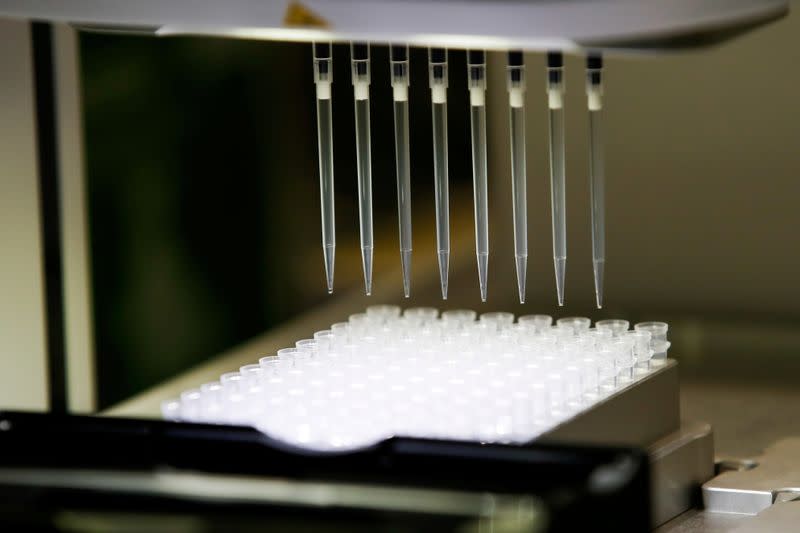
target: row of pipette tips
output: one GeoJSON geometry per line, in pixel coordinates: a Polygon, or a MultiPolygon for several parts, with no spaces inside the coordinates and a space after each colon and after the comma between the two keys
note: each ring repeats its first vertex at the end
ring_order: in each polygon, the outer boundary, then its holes
{"type": "MultiPolygon", "coordinates": [[[[486,73],[485,51],[471,50],[467,52],[468,88],[470,96],[476,251],[481,300],[486,302],[488,286],[488,200],[485,107],[486,73]]],[[[370,296],[372,289],[372,258],[374,249],[372,215],[370,123],[369,114],[370,53],[369,44],[353,43],[351,47],[352,81],[354,87],[361,251],[366,294],[370,296]]],[[[527,260],[527,218],[524,97],[526,87],[523,54],[517,50],[508,53],[508,83],[510,116],[515,262],[520,303],[525,303],[527,260]]],[[[547,59],[547,88],[550,130],[551,198],[554,263],[558,304],[564,305],[566,246],[565,165],[563,114],[563,57],[561,53],[549,53],[547,59]]],[[[447,49],[433,48],[429,50],[429,79],[432,105],[438,258],[442,297],[447,300],[450,245],[447,146],[447,49]]],[[[391,83],[395,108],[394,119],[401,263],[404,295],[410,297],[411,257],[410,163],[408,110],[409,56],[408,46],[390,46],[391,83]]],[[[332,52],[330,43],[314,43],[314,75],[317,92],[318,129],[323,248],[328,291],[333,292],[335,244],[333,185],[332,120],[331,110],[332,52]]],[[[593,268],[597,306],[602,308],[605,253],[604,173],[600,139],[599,112],[602,108],[602,58],[591,53],[587,59],[587,98],[590,115],[590,175],[592,215],[593,268]]]]}
{"type": "Polygon", "coordinates": [[[527,443],[605,398],[629,386],[663,366],[668,348],[667,323],[653,322],[636,324],[632,332],[626,320],[600,320],[592,327],[588,317],[568,317],[554,321],[549,315],[524,315],[516,319],[512,313],[477,313],[471,310],[451,310],[440,313],[435,308],[411,308],[402,313],[397,306],[373,306],[340,323],[245,366],[162,404],[163,416],[169,420],[254,426],[271,436],[294,445],[323,450],[338,450],[364,447],[394,435],[492,442],[527,443]]]}

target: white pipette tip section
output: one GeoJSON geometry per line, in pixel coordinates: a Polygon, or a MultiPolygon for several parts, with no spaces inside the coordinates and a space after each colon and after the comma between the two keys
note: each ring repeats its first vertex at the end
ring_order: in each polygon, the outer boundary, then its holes
{"type": "Polygon", "coordinates": [[[431,91],[432,103],[437,104],[443,104],[447,102],[447,92],[446,94],[447,87],[438,85],[431,87],[431,91]]]}
{"type": "Polygon", "coordinates": [[[470,95],[470,105],[473,106],[481,107],[485,105],[485,89],[478,87],[471,87],[469,91],[470,95]]]}
{"type": "Polygon", "coordinates": [[[524,315],[515,322],[513,314],[500,312],[480,314],[470,310],[449,310],[440,315],[436,309],[424,307],[405,309],[389,305],[377,305],[294,345],[220,377],[219,381],[190,390],[162,404],[162,414],[167,420],[252,426],[277,439],[302,448],[333,451],[360,448],[396,436],[506,443],[527,443],[664,365],[669,346],[664,323],[640,323],[633,332],[626,320],[599,321],[593,329],[589,318],[573,317],[559,319],[554,326],[549,315],[524,315]]]}
{"type": "Polygon", "coordinates": [[[548,108],[554,110],[563,109],[563,100],[564,96],[562,88],[551,88],[547,90],[548,100],[548,108]]]}

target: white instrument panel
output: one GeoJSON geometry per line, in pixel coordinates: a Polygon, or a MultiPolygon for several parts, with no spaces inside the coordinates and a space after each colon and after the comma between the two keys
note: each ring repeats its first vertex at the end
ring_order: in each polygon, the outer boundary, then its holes
{"type": "Polygon", "coordinates": [[[22,18],[68,22],[85,28],[134,30],[161,35],[206,35],[296,41],[327,40],[339,41],[402,42],[417,46],[440,46],[456,48],[517,49],[535,50],[554,49],[569,50],[589,48],[610,50],[651,51],[699,47],[725,40],[754,27],[784,16],[789,10],[789,0],[405,0],[138,0],[0,0],[0,17],[22,18]]]}

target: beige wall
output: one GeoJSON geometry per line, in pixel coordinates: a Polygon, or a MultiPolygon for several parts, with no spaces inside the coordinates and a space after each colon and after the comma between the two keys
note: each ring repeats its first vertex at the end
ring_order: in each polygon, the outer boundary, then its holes
{"type": "Polygon", "coordinates": [[[46,384],[46,368],[40,259],[41,253],[39,234],[37,169],[34,139],[35,133],[31,62],[30,38],[27,24],[0,20],[0,70],[3,80],[0,84],[0,408],[45,409],[48,402],[46,384]]]}
{"type": "MultiPolygon", "coordinates": [[[[31,43],[28,23],[0,20],[0,70],[3,80],[0,84],[0,408],[43,409],[48,408],[47,372],[41,254],[34,95],[32,80],[31,43]]],[[[82,120],[79,90],[77,42],[73,30],[65,25],[54,26],[53,38],[56,64],[59,153],[62,191],[61,202],[63,250],[64,298],[66,317],[67,384],[70,411],[89,412],[95,409],[94,360],[90,316],[91,316],[83,157],[82,120]]]]}
{"type": "MultiPolygon", "coordinates": [[[[606,298],[609,309],[671,309],[689,313],[774,314],[784,318],[800,316],[800,246],[798,242],[800,216],[800,14],[794,13],[787,19],[719,47],[700,52],[658,57],[608,59],[606,73],[607,241],[606,298]]],[[[592,283],[587,170],[587,127],[583,59],[567,58],[567,114],[568,246],[567,301],[588,305],[593,295],[592,283]]],[[[543,56],[528,55],[528,88],[529,234],[531,254],[528,281],[530,300],[550,303],[554,296],[549,203],[549,173],[543,56]]],[[[489,114],[493,132],[490,157],[495,201],[502,204],[510,195],[508,160],[506,95],[502,57],[493,57],[489,114]]],[[[496,246],[494,281],[513,290],[513,262],[511,252],[496,246]]],[[[492,216],[494,241],[510,246],[510,212],[496,204],[492,216]]]]}

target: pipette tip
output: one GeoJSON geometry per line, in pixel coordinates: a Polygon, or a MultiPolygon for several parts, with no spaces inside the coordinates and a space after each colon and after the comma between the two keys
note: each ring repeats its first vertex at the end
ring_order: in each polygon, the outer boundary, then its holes
{"type": "Polygon", "coordinates": [[[445,251],[439,251],[438,256],[440,275],[441,288],[442,292],[442,299],[447,301],[448,289],[448,283],[449,261],[449,252],[445,251]]]}
{"type": "Polygon", "coordinates": [[[403,279],[403,285],[405,299],[410,297],[410,286],[411,264],[411,250],[401,250],[401,264],[403,279]]]}
{"type": "Polygon", "coordinates": [[[334,245],[324,245],[323,250],[325,265],[327,288],[329,294],[332,294],[334,283],[334,269],[335,247],[334,245]]]}
{"type": "Polygon", "coordinates": [[[563,307],[564,303],[564,287],[565,273],[566,257],[554,257],[556,280],[556,284],[558,300],[558,305],[563,307]]]}
{"type": "Polygon", "coordinates": [[[362,247],[362,264],[364,273],[365,285],[365,291],[367,296],[371,296],[372,286],[372,271],[373,251],[372,247],[362,247]]]}
{"type": "Polygon", "coordinates": [[[479,281],[481,297],[482,302],[486,302],[487,298],[487,289],[488,267],[488,254],[477,254],[478,268],[479,281]]]}
{"type": "Polygon", "coordinates": [[[601,309],[603,305],[603,290],[604,268],[604,260],[597,260],[593,261],[594,271],[594,276],[596,300],[597,308],[601,309]]]}
{"type": "Polygon", "coordinates": [[[525,304],[526,280],[527,260],[527,256],[523,256],[519,255],[521,256],[516,256],[516,268],[518,285],[518,289],[520,304],[525,304]]]}

